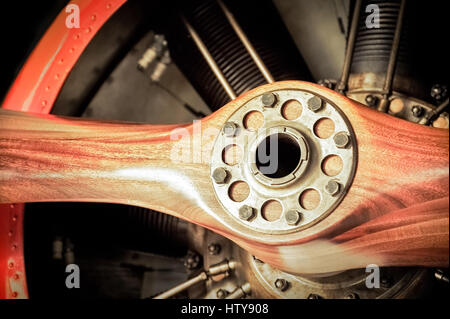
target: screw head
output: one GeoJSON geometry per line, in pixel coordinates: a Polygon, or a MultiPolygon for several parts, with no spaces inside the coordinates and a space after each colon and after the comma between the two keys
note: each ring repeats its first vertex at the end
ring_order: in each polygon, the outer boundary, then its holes
{"type": "Polygon", "coordinates": [[[413,115],[416,117],[420,117],[423,113],[423,109],[422,107],[418,105],[414,105],[411,110],[413,115]]]}
{"type": "Polygon", "coordinates": [[[286,212],[285,217],[286,222],[290,225],[296,225],[300,221],[302,216],[300,215],[302,214],[295,210],[290,210],[286,212]]]}
{"type": "Polygon", "coordinates": [[[254,208],[251,207],[247,205],[244,205],[239,208],[239,217],[244,220],[248,221],[254,217],[254,208]]]}
{"type": "Polygon", "coordinates": [[[276,100],[276,98],[275,94],[271,93],[272,92],[267,92],[262,95],[261,100],[264,107],[271,107],[275,104],[276,100]]]}
{"type": "Polygon", "coordinates": [[[236,136],[236,135],[238,131],[238,126],[236,123],[232,122],[228,122],[224,124],[223,130],[224,134],[228,137],[231,137],[236,136]]]}
{"type": "Polygon", "coordinates": [[[310,98],[307,103],[310,110],[314,112],[318,112],[322,107],[322,101],[319,97],[315,96],[311,98],[310,98]]]}
{"type": "Polygon", "coordinates": [[[339,193],[340,188],[340,184],[337,182],[333,180],[331,180],[326,184],[325,189],[325,191],[329,194],[333,196],[334,196],[339,193]]]}
{"type": "Polygon", "coordinates": [[[219,167],[214,170],[212,176],[214,180],[217,184],[223,184],[226,182],[228,175],[228,173],[226,169],[219,167]]]}
{"type": "Polygon", "coordinates": [[[323,299],[320,295],[316,294],[309,294],[307,298],[308,299],[323,299]]]}
{"type": "Polygon", "coordinates": [[[338,132],[333,138],[335,145],[339,148],[344,148],[349,144],[350,140],[350,138],[347,133],[343,132],[338,132]]]}
{"type": "Polygon", "coordinates": [[[370,106],[373,107],[377,105],[379,100],[378,97],[377,97],[373,95],[370,94],[365,97],[365,101],[369,107],[370,106]]]}
{"type": "Polygon", "coordinates": [[[209,245],[208,246],[208,250],[211,255],[217,255],[219,254],[221,250],[221,246],[218,244],[213,243],[209,245]]]}
{"type": "Polygon", "coordinates": [[[274,282],[276,288],[281,291],[283,291],[287,290],[289,286],[289,282],[284,279],[280,278],[278,278],[277,280],[276,278],[275,284],[274,282]]]}
{"type": "Polygon", "coordinates": [[[222,289],[218,289],[216,293],[216,297],[219,299],[223,299],[227,297],[226,296],[228,295],[228,292],[226,290],[222,289]]]}

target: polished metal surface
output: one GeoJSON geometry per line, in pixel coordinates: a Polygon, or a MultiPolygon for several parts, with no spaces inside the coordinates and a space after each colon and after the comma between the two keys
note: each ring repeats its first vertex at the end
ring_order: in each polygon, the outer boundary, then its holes
{"type": "MultiPolygon", "coordinates": [[[[213,183],[216,196],[227,212],[242,223],[255,230],[267,233],[284,233],[296,231],[309,227],[324,218],[336,208],[346,193],[353,179],[357,160],[357,150],[356,139],[347,119],[337,106],[323,98],[304,91],[287,89],[272,92],[277,98],[273,107],[267,108],[262,105],[261,96],[256,97],[240,107],[227,121],[236,123],[240,128],[236,136],[231,137],[221,133],[216,140],[212,153],[211,174],[219,167],[225,167],[229,172],[230,177],[225,184],[213,183]],[[258,146],[273,134],[284,134],[295,143],[300,151],[299,160],[296,167],[284,176],[272,177],[262,173],[257,164],[256,157],[258,146]],[[342,170],[335,176],[327,176],[322,170],[323,161],[330,155],[338,155],[343,163],[342,170]],[[320,202],[317,207],[307,210],[300,205],[300,195],[311,188],[320,194],[320,202]],[[247,198],[239,202],[232,199],[229,194],[231,185],[239,180],[248,184],[250,191],[247,198]],[[269,221],[262,215],[262,207],[274,199],[282,205],[282,213],[278,219],[269,221]],[[296,120],[288,120],[283,117],[282,110],[286,102],[297,101],[303,106],[301,114],[296,120]],[[319,138],[314,132],[315,125],[322,119],[331,119],[334,123],[334,133],[326,138],[319,138]],[[224,162],[223,155],[225,148],[235,145],[242,150],[243,157],[234,165],[229,165],[224,162]],[[260,112],[264,118],[264,123],[259,129],[254,131],[245,128],[245,118],[252,111],[260,112]],[[310,98],[320,98],[323,106],[315,112],[306,107],[310,98]],[[344,134],[349,138],[345,146],[335,144],[335,134],[344,134]],[[330,182],[339,184],[339,192],[327,192],[326,187],[330,182]],[[286,215],[291,210],[297,211],[301,217],[293,223],[291,217],[286,215]],[[252,214],[241,214],[242,207],[252,207],[252,214]]],[[[284,156],[290,156],[289,152],[284,156]]]]}
{"type": "Polygon", "coordinates": [[[257,280],[271,297],[295,299],[373,299],[396,298],[409,298],[417,293],[417,289],[423,288],[424,280],[428,275],[427,270],[423,269],[387,268],[380,268],[380,287],[368,288],[366,284],[366,279],[370,273],[363,269],[357,269],[331,274],[324,274],[320,276],[303,276],[286,273],[274,268],[247,254],[246,263],[249,267],[248,271],[253,273],[257,280]]]}
{"type": "MultiPolygon", "coordinates": [[[[431,114],[435,113],[437,108],[436,106],[418,99],[393,91],[390,97],[388,113],[389,114],[402,119],[415,123],[426,125],[431,125],[434,127],[445,128],[449,128],[449,114],[446,112],[441,113],[438,117],[429,123],[427,117],[431,114]],[[422,113],[420,116],[412,110],[416,107],[420,107],[422,109],[422,113]]],[[[354,90],[347,93],[347,97],[369,106],[375,109],[382,98],[381,90],[360,89],[362,90],[354,90]],[[374,99],[377,103],[372,105],[368,105],[367,97],[370,96],[369,100],[374,99]]]]}
{"type": "Polygon", "coordinates": [[[185,18],[184,23],[193,40],[213,72],[220,83],[230,98],[231,99],[236,99],[236,94],[230,85],[210,53],[198,34],[195,30],[189,23],[185,18]]]}

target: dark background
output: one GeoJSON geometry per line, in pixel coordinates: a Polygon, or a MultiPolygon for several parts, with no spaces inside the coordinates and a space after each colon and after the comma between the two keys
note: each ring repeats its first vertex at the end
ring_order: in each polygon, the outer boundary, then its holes
{"type": "Polygon", "coordinates": [[[53,20],[64,7],[68,1],[66,0],[54,0],[50,1],[4,1],[0,10],[0,21],[2,40],[0,55],[1,57],[0,96],[0,101],[3,101],[4,97],[24,62],[53,20]]]}

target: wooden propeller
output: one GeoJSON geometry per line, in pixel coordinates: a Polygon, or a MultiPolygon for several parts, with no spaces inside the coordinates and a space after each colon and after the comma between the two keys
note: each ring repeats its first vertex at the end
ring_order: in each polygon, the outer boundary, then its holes
{"type": "Polygon", "coordinates": [[[449,130],[427,127],[401,120],[365,107],[335,92],[311,83],[289,81],[265,85],[244,94],[195,125],[153,125],[96,121],[0,110],[0,203],[48,201],[79,201],[120,203],[145,207],[176,216],[208,228],[229,238],[258,258],[282,270],[294,273],[323,273],[355,268],[363,268],[370,264],[382,266],[448,266],[449,258],[449,130]],[[210,176],[210,155],[215,137],[231,114],[243,103],[267,91],[284,88],[301,89],[322,95],[340,107],[350,121],[356,136],[358,147],[358,163],[352,186],[342,202],[329,216],[309,228],[291,234],[264,234],[245,227],[227,214],[216,198],[210,176]],[[173,153],[181,144],[191,150],[188,162],[173,161],[173,153]],[[180,140],[180,132],[190,133],[180,140]]]}

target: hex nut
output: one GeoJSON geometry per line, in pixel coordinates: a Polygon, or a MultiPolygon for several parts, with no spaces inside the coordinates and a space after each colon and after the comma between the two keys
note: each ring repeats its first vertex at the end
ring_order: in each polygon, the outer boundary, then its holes
{"type": "Polygon", "coordinates": [[[228,171],[225,169],[221,167],[214,169],[212,176],[214,180],[217,184],[223,184],[226,182],[228,175],[228,171]]]}
{"type": "Polygon", "coordinates": [[[333,196],[337,195],[339,192],[340,188],[340,184],[337,182],[333,180],[332,180],[328,182],[325,187],[325,191],[329,194],[333,196]]]}
{"type": "Polygon", "coordinates": [[[274,94],[270,92],[266,92],[268,93],[264,93],[261,98],[261,101],[264,107],[273,107],[276,102],[277,98],[276,98],[275,94],[274,94]]]}
{"type": "Polygon", "coordinates": [[[373,107],[377,105],[379,100],[378,97],[370,94],[365,97],[365,101],[369,107],[370,106],[373,107]]]}
{"type": "Polygon", "coordinates": [[[233,137],[237,135],[238,130],[238,126],[236,123],[232,122],[228,122],[224,124],[223,130],[224,134],[228,137],[233,137]]]}
{"type": "Polygon", "coordinates": [[[411,110],[413,115],[413,116],[418,117],[420,117],[423,113],[423,109],[422,107],[418,105],[414,105],[411,110]]]}
{"type": "Polygon", "coordinates": [[[286,222],[290,225],[296,225],[300,221],[302,216],[300,215],[302,214],[295,210],[290,210],[286,212],[285,217],[286,222]]]}
{"type": "Polygon", "coordinates": [[[243,220],[244,220],[248,221],[254,217],[254,208],[251,207],[247,205],[244,205],[239,208],[239,217],[243,220]]]}
{"type": "Polygon", "coordinates": [[[335,135],[333,138],[335,145],[339,148],[344,148],[349,144],[350,140],[350,138],[348,134],[344,132],[340,132],[336,134],[335,135]]]}
{"type": "Polygon", "coordinates": [[[315,96],[311,98],[310,98],[307,103],[310,110],[314,112],[318,112],[322,107],[322,99],[316,96],[315,96]]]}
{"type": "Polygon", "coordinates": [[[275,283],[274,283],[276,288],[281,291],[286,291],[289,287],[289,282],[286,280],[281,278],[277,278],[279,279],[276,279],[275,283]]]}
{"type": "Polygon", "coordinates": [[[218,289],[216,293],[216,297],[219,299],[225,299],[227,297],[228,293],[226,290],[222,289],[218,289]]]}

